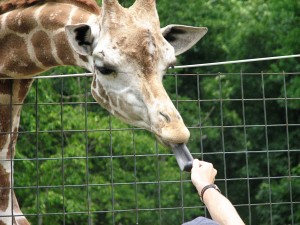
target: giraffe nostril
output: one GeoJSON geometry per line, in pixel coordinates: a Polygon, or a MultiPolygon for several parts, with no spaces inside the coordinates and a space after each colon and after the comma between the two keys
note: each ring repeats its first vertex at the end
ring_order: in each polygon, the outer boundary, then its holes
{"type": "Polygon", "coordinates": [[[170,123],[171,122],[171,118],[169,117],[170,116],[162,112],[159,112],[160,115],[165,119],[167,123],[170,123]]]}

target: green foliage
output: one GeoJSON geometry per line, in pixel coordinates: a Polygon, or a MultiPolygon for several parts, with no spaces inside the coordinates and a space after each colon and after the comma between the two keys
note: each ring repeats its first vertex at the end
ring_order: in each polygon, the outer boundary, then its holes
{"type": "MultiPolygon", "coordinates": [[[[300,180],[296,178],[287,178],[284,179],[265,181],[260,185],[260,190],[256,196],[257,200],[266,203],[269,207],[260,206],[258,211],[260,216],[265,223],[263,224],[270,224],[270,219],[269,215],[272,214],[273,224],[289,224],[292,220],[297,223],[300,219],[299,214],[300,207],[298,203],[293,205],[290,202],[294,201],[300,197],[299,184],[300,186],[300,180]],[[268,205],[269,201],[273,203],[272,205],[268,205]]],[[[291,174],[292,176],[299,175],[300,171],[300,164],[292,169],[291,174]]]]}
{"type": "MultiPolygon", "coordinates": [[[[33,216],[29,218],[33,224],[63,224],[87,224],[88,219],[97,224],[111,224],[113,210],[121,211],[114,216],[116,223],[133,224],[136,220],[136,206],[139,210],[163,207],[180,207],[181,201],[181,188],[180,183],[172,184],[166,182],[180,179],[180,174],[174,157],[165,149],[158,147],[152,135],[145,131],[134,130],[110,116],[94,102],[84,103],[85,98],[90,98],[89,87],[91,80],[90,78],[72,79],[40,80],[35,83],[31,93],[28,97],[23,111],[16,157],[21,159],[29,158],[25,161],[21,160],[15,163],[15,171],[21,170],[25,173],[15,173],[15,181],[22,189],[17,189],[16,193],[19,197],[22,210],[27,214],[43,214],[43,216],[33,216]],[[123,214],[122,210],[133,209],[132,213],[123,214]],[[71,98],[60,93],[70,93],[71,98]],[[48,220],[51,214],[57,215],[48,220]],[[36,102],[40,103],[38,107],[34,107],[36,102]],[[157,154],[168,154],[162,157],[157,154]],[[35,96],[38,89],[39,96],[35,96]],[[48,95],[46,91],[54,94],[48,95]],[[150,181],[154,184],[146,184],[150,181]]],[[[151,213],[141,213],[139,220],[158,224],[160,219],[158,210],[151,213]]],[[[172,220],[167,216],[165,220],[177,222],[180,212],[172,213],[172,220]]],[[[191,205],[198,203],[193,197],[187,197],[186,201],[191,205]]],[[[186,213],[191,218],[197,216],[196,212],[186,213]]]]}

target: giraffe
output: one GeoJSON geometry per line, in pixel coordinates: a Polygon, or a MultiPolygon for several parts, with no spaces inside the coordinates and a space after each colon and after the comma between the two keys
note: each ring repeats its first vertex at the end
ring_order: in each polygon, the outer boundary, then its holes
{"type": "Polygon", "coordinates": [[[117,117],[129,124],[143,128],[153,132],[161,143],[171,147],[177,144],[186,143],[189,138],[189,133],[179,113],[168,96],[162,84],[162,78],[167,69],[175,64],[176,56],[188,50],[206,34],[208,28],[177,25],[169,25],[161,29],[155,0],[137,0],[130,8],[123,8],[117,0],[103,0],[101,9],[94,0],[6,0],[0,4],[0,225],[20,224],[25,225],[29,224],[19,207],[13,188],[13,162],[22,105],[30,89],[34,76],[53,67],[65,65],[79,66],[94,73],[91,88],[92,95],[99,104],[117,117]]]}

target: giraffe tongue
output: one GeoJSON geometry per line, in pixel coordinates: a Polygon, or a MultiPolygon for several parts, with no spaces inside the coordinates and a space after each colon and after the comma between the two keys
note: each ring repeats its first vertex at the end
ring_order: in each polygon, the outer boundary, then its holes
{"type": "Polygon", "coordinates": [[[175,155],[177,162],[179,166],[182,171],[191,172],[193,160],[193,158],[189,150],[185,144],[177,144],[172,146],[172,150],[175,155]]]}

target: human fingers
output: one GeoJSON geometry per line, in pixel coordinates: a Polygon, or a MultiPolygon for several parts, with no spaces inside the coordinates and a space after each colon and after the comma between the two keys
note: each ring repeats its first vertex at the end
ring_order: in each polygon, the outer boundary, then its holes
{"type": "Polygon", "coordinates": [[[212,166],[214,165],[208,162],[202,161],[195,159],[193,162],[193,167],[191,173],[191,178],[193,183],[196,184],[210,184],[214,183],[216,174],[217,174],[217,170],[212,166]]]}

